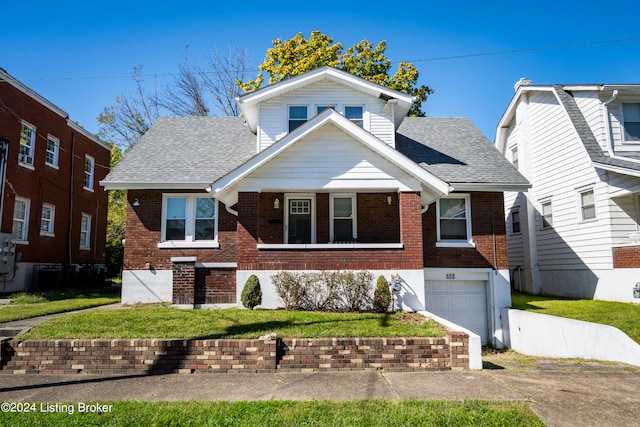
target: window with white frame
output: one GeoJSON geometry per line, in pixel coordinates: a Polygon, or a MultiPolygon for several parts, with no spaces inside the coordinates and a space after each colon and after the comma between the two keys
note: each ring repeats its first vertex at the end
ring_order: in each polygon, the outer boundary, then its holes
{"type": "Polygon", "coordinates": [[[540,203],[541,209],[540,211],[541,215],[541,228],[545,229],[553,227],[553,219],[552,204],[551,200],[545,200],[540,203]]]}
{"type": "Polygon", "coordinates": [[[217,201],[210,196],[206,195],[181,195],[165,194],[163,197],[163,209],[162,238],[162,242],[176,242],[183,243],[214,242],[217,238],[217,201]]]}
{"type": "Polygon", "coordinates": [[[356,196],[353,194],[337,194],[330,197],[330,238],[332,242],[351,242],[357,240],[356,201],[356,196]]]}
{"type": "Polygon", "coordinates": [[[20,138],[19,164],[24,166],[28,166],[33,167],[34,163],[34,157],[36,134],[36,127],[26,122],[22,122],[20,138]]]}
{"type": "Polygon", "coordinates": [[[40,234],[46,236],[54,236],[54,228],[55,210],[55,206],[50,204],[43,204],[42,207],[41,223],[40,230],[40,234]]]}
{"type": "Polygon", "coordinates": [[[345,112],[344,116],[351,121],[361,127],[364,125],[363,114],[364,110],[363,106],[345,106],[345,112]]]}
{"type": "Polygon", "coordinates": [[[444,243],[459,244],[471,242],[471,228],[470,199],[469,195],[453,195],[455,196],[441,198],[437,202],[437,237],[439,243],[444,243]]]}
{"type": "Polygon", "coordinates": [[[624,139],[625,142],[631,142],[636,143],[640,142],[640,103],[623,103],[622,106],[623,111],[624,139]]]}
{"type": "Polygon", "coordinates": [[[20,241],[28,241],[28,224],[30,205],[30,200],[25,198],[16,197],[14,203],[12,234],[14,238],[20,241]]]}
{"type": "Polygon", "coordinates": [[[55,136],[48,135],[47,142],[45,157],[45,163],[50,166],[57,168],[58,166],[59,150],[59,146],[60,142],[58,138],[54,137],[55,136]]]}
{"type": "Polygon", "coordinates": [[[587,221],[591,220],[596,219],[595,194],[593,188],[589,188],[579,192],[580,214],[582,221],[587,221]]]}
{"type": "Polygon", "coordinates": [[[90,249],[91,220],[91,215],[82,212],[80,230],[80,249],[90,249]]]}
{"type": "Polygon", "coordinates": [[[333,105],[317,105],[316,108],[316,114],[319,114],[324,111],[328,109],[333,109],[334,111],[336,107],[333,105]]]}
{"type": "Polygon", "coordinates": [[[85,155],[84,170],[84,188],[88,190],[93,190],[94,179],[95,159],[89,155],[85,155]]]}
{"type": "Polygon", "coordinates": [[[511,229],[512,233],[519,233],[521,232],[520,227],[520,214],[519,210],[513,210],[511,214],[511,229]]]}
{"type": "Polygon", "coordinates": [[[512,165],[517,169],[519,169],[518,149],[517,146],[513,146],[515,147],[511,148],[511,153],[512,165]]]}
{"type": "Polygon", "coordinates": [[[307,121],[308,115],[307,106],[289,106],[289,116],[288,120],[289,126],[289,132],[290,132],[297,128],[307,121]]]}

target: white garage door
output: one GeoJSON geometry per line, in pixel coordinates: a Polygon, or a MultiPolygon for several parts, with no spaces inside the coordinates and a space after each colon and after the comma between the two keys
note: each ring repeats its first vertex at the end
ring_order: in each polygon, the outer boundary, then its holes
{"type": "Polygon", "coordinates": [[[483,346],[488,341],[488,327],[486,282],[473,280],[466,281],[458,280],[437,281],[433,280],[425,280],[426,306],[427,311],[464,327],[480,336],[483,346]]]}

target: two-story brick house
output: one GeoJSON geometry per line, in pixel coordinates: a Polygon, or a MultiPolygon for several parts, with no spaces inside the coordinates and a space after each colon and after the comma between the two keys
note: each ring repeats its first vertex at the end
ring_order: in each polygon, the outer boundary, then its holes
{"type": "Polygon", "coordinates": [[[252,273],[259,277],[263,292],[263,308],[281,307],[270,277],[280,271],[367,270],[377,275],[399,275],[403,283],[398,301],[405,310],[429,310],[479,333],[484,342],[500,340],[499,308],[510,305],[503,209],[503,190],[525,190],[529,184],[466,118],[406,118],[414,98],[326,66],[242,96],[238,100],[244,117],[162,117],[102,183],[106,189],[128,189],[128,201],[122,302],[171,301],[177,305],[238,304],[243,285],[252,273]]]}
{"type": "MultiPolygon", "coordinates": [[[[105,265],[105,253],[107,194],[97,183],[109,173],[110,150],[106,144],[71,120],[67,113],[0,69],[0,138],[5,141],[1,167],[2,181],[0,211],[0,232],[11,233],[16,241],[16,268],[8,274],[0,275],[0,294],[36,288],[38,271],[65,268],[100,269],[105,265]]],[[[64,283],[43,283],[44,273],[39,284],[44,287],[66,286],[64,283]]]]}

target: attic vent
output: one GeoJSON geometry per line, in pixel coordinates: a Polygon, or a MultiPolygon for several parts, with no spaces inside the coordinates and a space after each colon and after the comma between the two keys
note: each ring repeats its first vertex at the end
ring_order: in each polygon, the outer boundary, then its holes
{"type": "Polygon", "coordinates": [[[530,86],[533,84],[532,80],[528,80],[523,77],[524,78],[520,78],[518,82],[514,85],[514,90],[516,90],[517,91],[519,87],[524,86],[530,86]]]}

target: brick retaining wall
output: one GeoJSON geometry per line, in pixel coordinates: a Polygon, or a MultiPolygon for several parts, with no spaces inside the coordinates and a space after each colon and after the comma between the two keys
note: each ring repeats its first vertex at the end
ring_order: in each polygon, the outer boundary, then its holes
{"type": "Polygon", "coordinates": [[[469,368],[469,335],[457,332],[449,332],[444,338],[336,338],[314,339],[240,340],[118,339],[32,340],[7,340],[2,343],[2,373],[24,374],[29,373],[54,374],[84,373],[89,374],[225,373],[264,373],[280,371],[295,372],[305,372],[339,370],[381,370],[390,371],[460,370],[469,368]]]}

